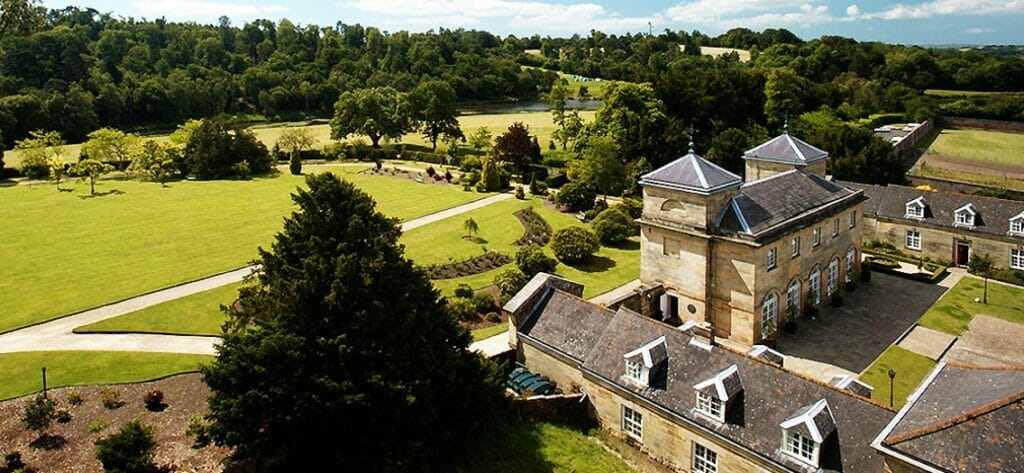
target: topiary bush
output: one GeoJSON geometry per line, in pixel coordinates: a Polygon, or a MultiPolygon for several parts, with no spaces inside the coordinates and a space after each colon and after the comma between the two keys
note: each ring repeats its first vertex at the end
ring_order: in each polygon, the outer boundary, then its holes
{"type": "Polygon", "coordinates": [[[145,471],[152,466],[151,462],[156,443],[152,428],[136,420],[127,423],[117,432],[96,442],[97,449],[96,456],[106,472],[131,473],[145,471]]]}
{"type": "Polygon", "coordinates": [[[106,409],[111,410],[121,407],[123,403],[120,399],[120,391],[113,388],[104,388],[100,394],[102,404],[106,409]]]}
{"type": "Polygon", "coordinates": [[[619,207],[614,207],[601,212],[594,220],[592,224],[593,229],[601,243],[609,246],[620,245],[631,237],[637,233],[636,225],[632,218],[624,212],[619,207]]]}
{"type": "Polygon", "coordinates": [[[467,284],[463,283],[458,285],[454,291],[454,296],[462,298],[469,298],[473,296],[474,290],[467,284]]]}
{"type": "Polygon", "coordinates": [[[600,245],[598,238],[594,232],[584,227],[578,226],[573,226],[556,231],[553,236],[551,245],[556,257],[561,261],[570,264],[582,263],[586,261],[599,249],[600,245]]]}
{"type": "Polygon", "coordinates": [[[510,268],[497,275],[494,279],[494,283],[500,290],[504,297],[512,297],[524,287],[528,281],[524,273],[517,268],[510,268]]]}
{"type": "Polygon", "coordinates": [[[532,245],[528,245],[518,250],[515,256],[516,265],[528,279],[541,272],[553,273],[558,264],[557,260],[546,255],[540,247],[532,245]]]}
{"type": "Polygon", "coordinates": [[[292,153],[289,164],[289,170],[292,175],[302,175],[302,162],[300,157],[298,153],[292,153]]]}
{"type": "Polygon", "coordinates": [[[595,204],[596,194],[589,186],[583,183],[573,182],[564,185],[555,196],[555,202],[561,205],[570,211],[575,212],[587,211],[593,208],[595,204]]]}
{"type": "Polygon", "coordinates": [[[155,412],[161,410],[166,407],[163,402],[164,398],[162,391],[158,390],[148,391],[144,396],[144,404],[147,410],[155,412]]]}

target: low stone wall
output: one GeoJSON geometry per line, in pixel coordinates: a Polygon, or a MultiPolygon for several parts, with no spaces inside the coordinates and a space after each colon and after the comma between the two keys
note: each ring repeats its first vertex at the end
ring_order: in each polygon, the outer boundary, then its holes
{"type": "Polygon", "coordinates": [[[905,137],[898,143],[894,145],[894,150],[897,154],[901,154],[910,150],[914,147],[926,136],[933,130],[935,124],[935,120],[929,118],[916,129],[905,137]]]}
{"type": "Polygon", "coordinates": [[[976,190],[981,190],[985,189],[994,190],[1002,190],[998,188],[960,181],[931,177],[917,176],[908,174],[906,177],[910,186],[914,187],[926,185],[931,187],[940,192],[949,192],[963,194],[971,194],[976,190]]]}
{"type": "Polygon", "coordinates": [[[1024,132],[1024,122],[994,120],[944,116],[939,118],[939,125],[945,127],[955,127],[976,128],[990,130],[1014,132],[1024,132]]]}

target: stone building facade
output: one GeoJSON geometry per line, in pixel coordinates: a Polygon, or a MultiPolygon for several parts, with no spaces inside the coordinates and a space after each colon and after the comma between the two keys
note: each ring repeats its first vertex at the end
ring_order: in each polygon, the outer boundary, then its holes
{"type": "Polygon", "coordinates": [[[747,181],[691,152],[682,158],[643,176],[644,202],[641,224],[641,301],[642,313],[675,324],[698,322],[713,326],[716,335],[750,346],[776,332],[788,316],[802,315],[807,306],[827,302],[831,296],[844,290],[845,282],[858,277],[862,234],[863,192],[829,181],[823,176],[827,153],[785,133],[745,153],[747,181]]]}

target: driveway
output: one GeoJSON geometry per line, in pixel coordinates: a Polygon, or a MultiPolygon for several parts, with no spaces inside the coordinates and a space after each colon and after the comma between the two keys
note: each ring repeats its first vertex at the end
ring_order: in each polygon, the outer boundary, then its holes
{"type": "Polygon", "coordinates": [[[846,293],[844,306],[836,308],[823,304],[817,320],[800,320],[798,332],[792,336],[781,332],[777,344],[779,351],[790,357],[797,357],[805,360],[808,365],[832,365],[852,373],[860,373],[870,365],[881,353],[900,338],[947,289],[943,287],[875,272],[868,283],[859,282],[857,291],[846,293]]]}

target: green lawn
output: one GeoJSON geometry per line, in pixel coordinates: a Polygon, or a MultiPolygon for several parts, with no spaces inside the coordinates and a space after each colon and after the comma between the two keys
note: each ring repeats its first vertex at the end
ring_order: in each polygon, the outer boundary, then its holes
{"type": "Polygon", "coordinates": [[[119,333],[124,332],[199,335],[211,335],[216,336],[221,334],[221,327],[228,317],[220,309],[220,305],[229,305],[236,299],[242,283],[235,283],[166,302],[134,312],[88,325],[76,328],[74,333],[119,333]]]}
{"type": "Polygon", "coordinates": [[[494,435],[480,441],[481,446],[470,449],[466,463],[458,471],[485,473],[525,472],[530,473],[571,473],[576,472],[599,473],[630,473],[635,472],[621,458],[605,449],[598,438],[575,428],[540,422],[533,422],[508,419],[494,435]]]}
{"type": "MultiPolygon", "coordinates": [[[[571,215],[547,209],[537,198],[522,201],[508,200],[412,230],[404,234],[401,241],[406,245],[408,255],[419,264],[434,264],[465,259],[467,255],[480,254],[486,249],[504,252],[512,256],[518,248],[512,244],[523,234],[523,227],[513,215],[514,210],[532,206],[555,230],[574,225],[583,225],[571,215]],[[486,243],[475,243],[464,239],[463,222],[468,218],[474,218],[480,229],[479,235],[486,243]]],[[[639,242],[632,241],[622,248],[602,247],[589,264],[572,267],[560,263],[555,272],[559,275],[585,285],[584,297],[592,297],[620,286],[639,277],[639,242]]],[[[506,266],[492,271],[466,277],[434,281],[435,285],[446,294],[451,294],[459,284],[467,284],[477,290],[491,285],[494,277],[511,266],[506,266]]],[[[551,254],[549,247],[544,250],[551,254]]]]}
{"type": "Polygon", "coordinates": [[[124,383],[150,380],[178,373],[196,371],[201,364],[213,361],[211,356],[157,353],[123,352],[56,351],[44,352],[25,352],[0,355],[0,387],[0,399],[7,399],[32,393],[41,389],[41,368],[46,367],[48,387],[60,387],[78,385],[124,383]]]}
{"type": "Polygon", "coordinates": [[[936,362],[924,356],[909,351],[897,346],[891,346],[870,366],[860,375],[860,380],[874,387],[872,399],[887,406],[890,392],[888,372],[891,368],[897,373],[894,381],[894,406],[897,410],[904,405],[908,397],[935,366],[936,362]]]}
{"type": "Polygon", "coordinates": [[[1019,92],[1003,92],[981,91],[945,90],[947,89],[927,89],[924,94],[939,97],[960,97],[981,96],[1000,95],[1015,96],[1022,94],[1019,92]]]}
{"type": "Polygon", "coordinates": [[[964,128],[943,128],[928,149],[927,153],[941,156],[966,160],[1016,166],[1024,166],[1024,133],[1014,133],[991,130],[987,130],[964,128]]]}
{"type": "MultiPolygon", "coordinates": [[[[4,209],[4,224],[0,226],[0,294],[4,294],[1,332],[246,265],[256,256],[257,246],[267,246],[286,215],[294,208],[289,196],[304,178],[285,174],[248,181],[182,181],[162,188],[159,184],[128,181],[100,181],[97,191],[110,194],[88,199],[87,184],[69,185],[73,192],[58,192],[53,185],[20,185],[0,189],[0,208],[4,209]]],[[[453,186],[419,184],[409,180],[356,174],[357,166],[308,167],[307,172],[331,171],[340,174],[374,196],[382,213],[404,220],[426,215],[488,196],[453,186]]]]}
{"type": "Polygon", "coordinates": [[[473,341],[480,341],[506,332],[509,327],[507,323],[500,323],[493,326],[472,331],[473,341]]]}
{"type": "Polygon", "coordinates": [[[988,285],[988,303],[974,302],[976,298],[983,299],[984,281],[973,277],[965,277],[933,305],[921,318],[918,323],[922,326],[958,336],[962,334],[976,315],[983,314],[1024,325],[1024,289],[990,281],[988,285]]]}

